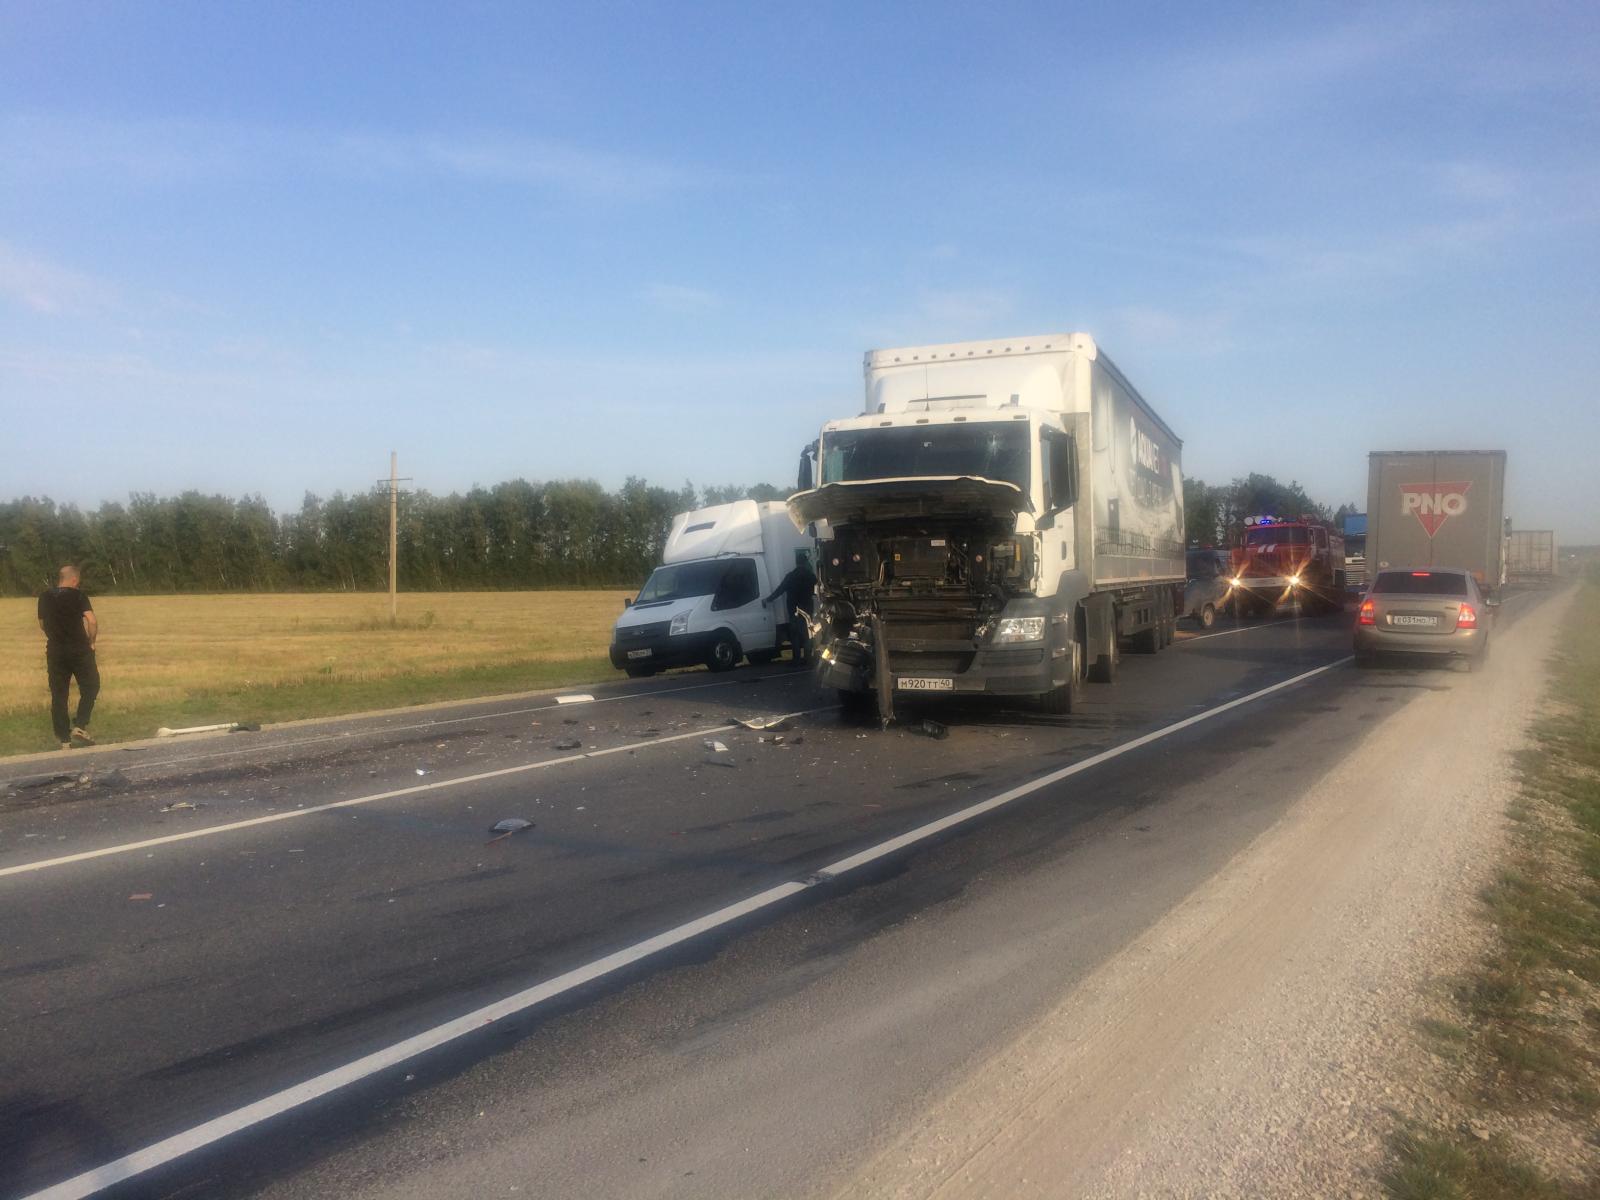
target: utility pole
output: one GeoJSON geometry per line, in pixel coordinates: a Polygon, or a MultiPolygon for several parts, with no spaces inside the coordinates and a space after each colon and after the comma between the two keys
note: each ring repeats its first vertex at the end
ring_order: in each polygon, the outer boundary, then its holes
{"type": "Polygon", "coordinates": [[[397,452],[391,450],[391,470],[389,484],[389,554],[388,558],[389,576],[389,603],[391,627],[397,622],[397,505],[398,491],[397,452]]]}

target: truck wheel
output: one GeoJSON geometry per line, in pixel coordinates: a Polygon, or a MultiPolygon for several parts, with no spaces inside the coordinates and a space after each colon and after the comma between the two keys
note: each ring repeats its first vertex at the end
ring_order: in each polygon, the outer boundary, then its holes
{"type": "Polygon", "coordinates": [[[1120,657],[1120,649],[1117,637],[1113,632],[1106,651],[1096,656],[1089,666],[1087,677],[1090,681],[1105,684],[1115,683],[1120,657]]]}
{"type": "Polygon", "coordinates": [[[626,675],[630,678],[647,678],[653,676],[656,672],[655,668],[647,666],[635,665],[628,665],[624,668],[626,675]]]}
{"type": "Polygon", "coordinates": [[[1209,629],[1216,625],[1217,613],[1214,605],[1210,603],[1205,603],[1202,608],[1199,615],[1199,622],[1202,628],[1209,629]]]}
{"type": "Polygon", "coordinates": [[[1082,669],[1083,655],[1081,644],[1075,638],[1071,643],[1071,659],[1068,682],[1040,696],[1040,706],[1043,711],[1055,714],[1070,714],[1081,707],[1083,697],[1082,693],[1083,675],[1082,669]]]}
{"type": "Polygon", "coordinates": [[[731,632],[724,631],[717,635],[708,652],[706,664],[711,672],[724,672],[734,669],[738,665],[742,655],[737,640],[731,632]]]}
{"type": "Polygon", "coordinates": [[[1137,653],[1146,654],[1155,654],[1161,647],[1159,622],[1133,635],[1130,639],[1131,648],[1137,653]]]}

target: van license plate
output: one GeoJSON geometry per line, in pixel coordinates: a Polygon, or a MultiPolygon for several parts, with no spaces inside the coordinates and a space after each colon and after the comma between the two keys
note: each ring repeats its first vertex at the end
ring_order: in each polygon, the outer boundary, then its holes
{"type": "Polygon", "coordinates": [[[1435,616],[1413,615],[1395,615],[1390,618],[1392,624],[1398,626],[1421,626],[1430,627],[1437,626],[1439,619],[1435,616]]]}
{"type": "Polygon", "coordinates": [[[954,683],[953,678],[943,677],[901,677],[896,682],[896,686],[899,690],[922,691],[953,691],[954,683]]]}
{"type": "Polygon", "coordinates": [[[652,655],[652,650],[648,648],[629,650],[626,657],[631,660],[647,658],[652,655]]]}

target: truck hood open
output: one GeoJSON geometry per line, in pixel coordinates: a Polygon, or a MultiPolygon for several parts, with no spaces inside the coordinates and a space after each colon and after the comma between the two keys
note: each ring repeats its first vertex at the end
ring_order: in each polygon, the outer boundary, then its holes
{"type": "Polygon", "coordinates": [[[799,527],[820,520],[836,525],[910,517],[984,515],[1012,520],[1018,513],[1032,510],[1030,499],[1013,483],[969,476],[915,477],[833,483],[794,495],[788,502],[790,515],[799,527]]]}

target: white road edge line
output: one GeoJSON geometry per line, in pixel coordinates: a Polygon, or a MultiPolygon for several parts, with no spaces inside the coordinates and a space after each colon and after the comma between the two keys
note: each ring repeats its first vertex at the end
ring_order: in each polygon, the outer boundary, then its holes
{"type": "MultiPolygon", "coordinates": [[[[122,854],[340,809],[446,789],[584,760],[604,757],[615,754],[729,731],[729,721],[701,729],[548,759],[301,808],[294,809],[212,826],[30,862],[0,867],[0,878],[53,868],[113,855],[122,854]]],[[[782,715],[791,718],[832,710],[831,706],[782,715]]]]}
{"type": "Polygon", "coordinates": [[[1194,715],[1057,770],[835,862],[803,880],[779,884],[389,1046],[28,1196],[22,1200],[78,1200],[171,1162],[208,1145],[444,1045],[679,944],[785,900],[823,882],[933,836],[1068,777],[1353,661],[1348,656],[1194,715]]]}
{"type": "Polygon", "coordinates": [[[1270,627],[1296,623],[1298,618],[1289,617],[1260,623],[1256,625],[1244,626],[1219,632],[1195,635],[1173,643],[1174,647],[1188,644],[1195,641],[1253,631],[1270,627]]]}

